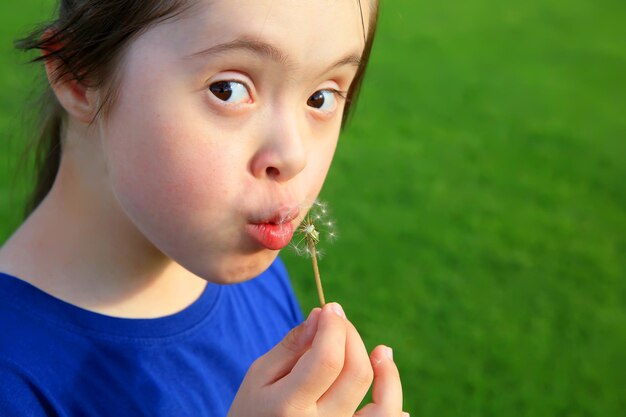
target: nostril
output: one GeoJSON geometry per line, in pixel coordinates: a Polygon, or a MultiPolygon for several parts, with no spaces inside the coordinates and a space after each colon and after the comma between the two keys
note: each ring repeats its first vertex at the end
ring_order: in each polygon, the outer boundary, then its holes
{"type": "Polygon", "coordinates": [[[270,177],[274,178],[278,177],[280,173],[278,169],[274,167],[267,167],[266,170],[266,174],[270,177]]]}

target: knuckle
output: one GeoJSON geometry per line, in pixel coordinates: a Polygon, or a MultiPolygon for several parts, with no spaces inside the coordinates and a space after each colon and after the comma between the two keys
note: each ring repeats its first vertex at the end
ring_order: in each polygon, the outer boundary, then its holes
{"type": "Polygon", "coordinates": [[[355,368],[355,369],[352,373],[352,378],[357,385],[364,388],[366,387],[369,388],[373,381],[374,377],[374,373],[371,365],[368,363],[359,366],[355,368]]]}
{"type": "Polygon", "coordinates": [[[252,363],[248,369],[247,374],[248,375],[254,375],[258,373],[261,369],[262,368],[263,356],[258,358],[252,363]]]}
{"type": "Polygon", "coordinates": [[[343,357],[331,351],[330,351],[320,357],[319,362],[319,366],[326,372],[330,374],[339,374],[343,368],[343,357]]]}
{"type": "Polygon", "coordinates": [[[286,402],[281,402],[283,403],[278,404],[274,410],[272,411],[272,415],[278,417],[289,417],[292,412],[292,410],[286,402]]]}
{"type": "Polygon", "coordinates": [[[290,417],[293,412],[291,408],[285,403],[281,403],[281,404],[277,406],[275,410],[273,410],[271,415],[273,416],[280,417],[290,417]]]}
{"type": "Polygon", "coordinates": [[[281,401],[275,414],[276,416],[281,417],[302,416],[307,411],[310,406],[309,404],[305,404],[299,397],[295,396],[290,396],[281,401]]]}
{"type": "Polygon", "coordinates": [[[249,380],[247,379],[252,379],[257,378],[267,369],[268,361],[268,355],[264,355],[259,357],[249,366],[244,379],[249,380]]]}

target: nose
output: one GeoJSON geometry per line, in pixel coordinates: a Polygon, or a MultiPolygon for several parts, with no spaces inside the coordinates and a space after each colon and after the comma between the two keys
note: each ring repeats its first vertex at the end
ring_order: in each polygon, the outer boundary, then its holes
{"type": "Polygon", "coordinates": [[[305,144],[297,118],[287,111],[268,117],[262,130],[262,141],[251,162],[251,169],[254,176],[258,178],[268,178],[280,182],[284,182],[294,177],[303,170],[307,162],[307,156],[305,144]]]}

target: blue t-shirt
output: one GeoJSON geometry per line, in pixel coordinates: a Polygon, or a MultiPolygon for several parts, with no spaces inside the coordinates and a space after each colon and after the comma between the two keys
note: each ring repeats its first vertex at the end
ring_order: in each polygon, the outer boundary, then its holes
{"type": "Polygon", "coordinates": [[[282,262],[277,259],[269,269],[256,278],[239,284],[227,285],[208,284],[201,296],[189,307],[173,315],[154,319],[128,319],[112,317],[88,311],[60,300],[15,277],[0,273],[0,417],[58,416],[87,417],[95,416],[136,417],[146,416],[189,417],[225,416],[247,370],[253,361],[276,345],[290,330],[301,322],[303,318],[282,262]]]}

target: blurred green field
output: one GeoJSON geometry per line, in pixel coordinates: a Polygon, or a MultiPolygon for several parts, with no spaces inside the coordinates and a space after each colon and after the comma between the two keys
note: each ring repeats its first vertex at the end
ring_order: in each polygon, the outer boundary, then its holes
{"type": "MultiPolygon", "coordinates": [[[[341,302],[371,348],[380,343],[392,346],[404,380],[405,408],[414,416],[460,417],[483,416],[622,416],[626,407],[626,96],[626,2],[614,0],[531,0],[520,3],[483,0],[423,2],[393,0],[383,1],[379,32],[363,93],[351,125],[342,137],[323,195],[330,204],[342,235],[320,263],[327,298],[341,302]]],[[[18,5],[0,3],[0,141],[0,243],[18,226],[28,178],[13,178],[19,153],[27,134],[21,122],[33,84],[34,71],[22,63],[27,59],[11,50],[11,42],[49,13],[51,0],[22,0],[18,5]]],[[[305,313],[318,302],[309,261],[284,254],[305,313]]]]}

